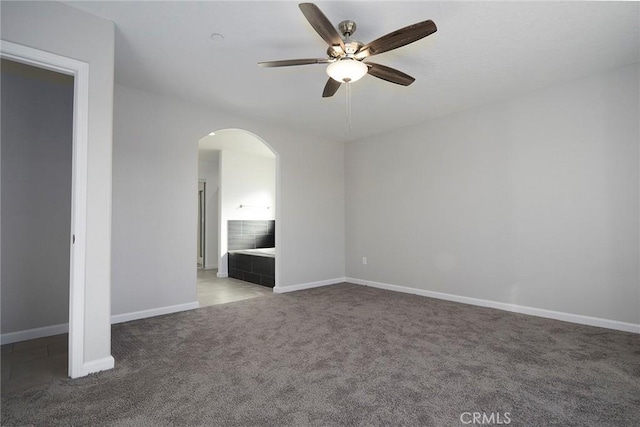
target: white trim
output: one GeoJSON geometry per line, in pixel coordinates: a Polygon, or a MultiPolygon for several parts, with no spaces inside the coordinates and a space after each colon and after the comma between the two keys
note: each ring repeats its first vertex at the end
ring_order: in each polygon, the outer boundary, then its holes
{"type": "Polygon", "coordinates": [[[345,282],[346,278],[342,277],[341,278],[337,278],[320,281],[304,283],[295,285],[287,286],[276,286],[272,289],[274,293],[284,293],[302,290],[320,287],[332,285],[345,282]]]}
{"type": "Polygon", "coordinates": [[[68,322],[63,324],[60,324],[14,332],[6,333],[0,335],[0,344],[10,344],[16,342],[46,337],[61,334],[68,333],[68,322]]]}
{"type": "Polygon", "coordinates": [[[281,246],[283,241],[282,234],[282,227],[284,223],[281,206],[282,206],[281,197],[282,192],[281,188],[282,184],[281,171],[281,163],[280,154],[262,139],[260,140],[275,154],[276,172],[276,182],[275,201],[276,205],[275,220],[275,234],[274,238],[275,252],[276,252],[274,265],[275,271],[274,283],[276,289],[281,282],[281,268],[282,264],[281,259],[281,246]]]}
{"type": "MultiPolygon", "coordinates": [[[[51,336],[69,332],[69,323],[61,324],[37,328],[15,332],[7,333],[0,335],[0,342],[2,345],[17,342],[51,336]]],[[[195,301],[194,302],[145,310],[111,316],[111,324],[115,324],[135,320],[183,311],[200,308],[199,302],[195,301]]],[[[84,363],[85,368],[89,364],[98,363],[95,361],[84,363]]],[[[97,372],[98,371],[92,371],[88,373],[97,372]]],[[[98,359],[105,360],[109,358],[98,359]]]]}
{"type": "MultiPolygon", "coordinates": [[[[202,258],[202,268],[206,269],[205,267],[207,259],[207,252],[206,247],[207,241],[206,237],[207,229],[207,219],[206,221],[207,213],[207,183],[206,179],[202,179],[198,178],[198,193],[199,191],[199,185],[200,183],[204,184],[203,189],[204,196],[202,201],[203,205],[202,206],[198,205],[198,206],[202,212],[202,218],[200,218],[200,224],[198,224],[198,228],[202,227],[198,236],[201,240],[202,258]]],[[[200,215],[201,211],[197,213],[200,215]]]]}
{"type": "Polygon", "coordinates": [[[69,376],[73,378],[84,376],[84,330],[86,250],[87,159],[89,103],[89,64],[84,62],[10,42],[0,40],[0,56],[22,63],[74,76],[73,141],[72,168],[72,191],[70,250],[69,333],[69,357],[68,364],[69,376]],[[71,241],[75,234],[75,244],[71,241]]]}
{"type": "Polygon", "coordinates": [[[200,306],[198,301],[188,303],[175,305],[139,311],[115,315],[111,315],[111,323],[114,324],[157,316],[195,309],[199,308],[200,306]]]}
{"type": "Polygon", "coordinates": [[[103,358],[87,362],[83,366],[83,370],[84,376],[101,371],[113,369],[115,365],[115,361],[112,356],[108,356],[103,358]]]}
{"type": "Polygon", "coordinates": [[[217,274],[218,279],[228,277],[227,248],[228,232],[225,224],[223,224],[223,215],[222,202],[224,193],[224,189],[222,171],[222,167],[224,151],[220,150],[218,158],[218,180],[217,205],[218,215],[217,220],[218,236],[217,234],[218,242],[218,258],[217,263],[219,267],[217,274]]]}
{"type": "Polygon", "coordinates": [[[348,277],[344,281],[355,284],[383,289],[412,294],[438,299],[491,308],[512,312],[569,322],[574,323],[611,329],[640,334],[640,324],[636,324],[600,318],[543,309],[493,301],[425,290],[348,277]]]}
{"type": "Polygon", "coordinates": [[[219,267],[216,265],[209,265],[211,266],[207,266],[203,267],[203,270],[215,270],[219,267]]]}

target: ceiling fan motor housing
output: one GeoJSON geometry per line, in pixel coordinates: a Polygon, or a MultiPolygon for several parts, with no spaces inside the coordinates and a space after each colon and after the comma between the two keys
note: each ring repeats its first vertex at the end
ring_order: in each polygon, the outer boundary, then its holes
{"type": "Polygon", "coordinates": [[[340,45],[329,46],[327,50],[327,54],[330,58],[339,59],[343,57],[354,57],[355,53],[359,51],[362,46],[365,46],[362,42],[355,40],[345,40],[344,45],[344,51],[340,45]]]}
{"type": "Polygon", "coordinates": [[[338,28],[343,37],[345,49],[344,53],[348,56],[353,55],[365,44],[351,38],[355,32],[357,27],[355,22],[351,20],[347,20],[340,22],[338,28]]]}

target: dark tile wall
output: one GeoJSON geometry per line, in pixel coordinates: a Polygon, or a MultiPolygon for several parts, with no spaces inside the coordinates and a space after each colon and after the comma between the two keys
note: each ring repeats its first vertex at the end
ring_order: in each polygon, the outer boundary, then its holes
{"type": "MultiPolygon", "coordinates": [[[[249,249],[268,248],[275,247],[275,220],[228,220],[228,251],[249,249]]],[[[230,253],[228,259],[228,273],[230,277],[269,287],[275,287],[275,258],[230,253]]]]}
{"type": "Polygon", "coordinates": [[[228,259],[228,271],[229,277],[235,278],[249,282],[269,287],[274,287],[275,283],[275,258],[253,255],[230,253],[228,259]]]}
{"type": "Polygon", "coordinates": [[[275,220],[228,220],[228,250],[237,250],[275,247],[275,220]]]}

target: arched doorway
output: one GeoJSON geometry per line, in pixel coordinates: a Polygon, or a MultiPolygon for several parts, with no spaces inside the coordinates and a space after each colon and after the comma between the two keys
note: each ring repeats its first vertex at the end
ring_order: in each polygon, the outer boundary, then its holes
{"type": "Polygon", "coordinates": [[[278,155],[263,139],[248,131],[240,129],[221,129],[204,136],[199,142],[198,169],[198,191],[199,209],[197,258],[195,262],[198,267],[198,299],[201,305],[210,305],[263,295],[277,284],[277,260],[279,225],[279,204],[278,155]],[[216,293],[217,287],[224,290],[216,293]]]}

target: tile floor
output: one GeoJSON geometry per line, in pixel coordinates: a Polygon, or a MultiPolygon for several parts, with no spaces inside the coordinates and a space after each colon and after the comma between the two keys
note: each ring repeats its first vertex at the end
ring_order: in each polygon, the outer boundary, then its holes
{"type": "Polygon", "coordinates": [[[0,362],[1,370],[1,394],[5,394],[25,390],[44,383],[50,383],[55,379],[67,378],[67,370],[68,334],[62,334],[37,339],[2,345],[0,362]]]}
{"type": "MultiPolygon", "coordinates": [[[[1,369],[1,391],[2,395],[29,389],[34,386],[50,383],[56,379],[63,379],[67,377],[68,334],[53,336],[3,345],[1,347],[0,365],[1,369]]],[[[221,304],[264,296],[272,294],[273,289],[230,278],[216,278],[217,270],[199,270],[197,276],[197,292],[198,300],[201,306],[207,306],[221,304]]]]}
{"type": "Polygon", "coordinates": [[[252,298],[259,297],[272,294],[272,288],[261,286],[231,278],[216,278],[217,270],[203,270],[199,269],[197,276],[197,293],[200,306],[207,306],[227,303],[252,298]]]}

